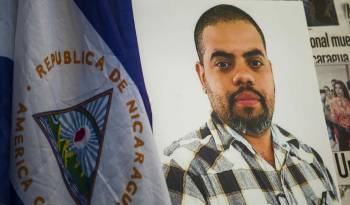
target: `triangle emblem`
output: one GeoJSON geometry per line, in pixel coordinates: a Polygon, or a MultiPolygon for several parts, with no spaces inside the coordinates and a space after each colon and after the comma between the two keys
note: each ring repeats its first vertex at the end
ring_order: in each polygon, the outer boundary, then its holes
{"type": "Polygon", "coordinates": [[[80,205],[88,205],[90,202],[99,162],[110,107],[111,103],[113,89],[109,89],[74,106],[60,110],[50,111],[34,114],[33,117],[46,137],[56,158],[59,167],[66,186],[76,203],[80,205]]]}

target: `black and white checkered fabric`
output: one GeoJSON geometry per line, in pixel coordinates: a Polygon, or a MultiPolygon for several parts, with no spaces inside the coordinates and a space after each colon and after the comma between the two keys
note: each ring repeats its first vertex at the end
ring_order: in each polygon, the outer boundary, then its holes
{"type": "Polygon", "coordinates": [[[286,131],[276,125],[271,126],[275,156],[275,167],[272,166],[261,157],[243,137],[222,122],[213,114],[210,120],[198,130],[175,142],[165,150],[165,154],[170,158],[164,165],[164,171],[171,199],[173,204],[201,205],[206,204],[216,205],[241,204],[253,205],[268,204],[280,205],[287,204],[291,205],[339,204],[335,186],[331,176],[318,153],[309,146],[302,143],[286,131]]]}

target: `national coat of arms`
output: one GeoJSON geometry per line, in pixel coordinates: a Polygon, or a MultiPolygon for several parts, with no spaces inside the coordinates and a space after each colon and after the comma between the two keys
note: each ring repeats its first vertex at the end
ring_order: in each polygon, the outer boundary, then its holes
{"type": "Polygon", "coordinates": [[[33,116],[43,132],[51,146],[67,188],[77,204],[82,205],[89,204],[98,167],[108,115],[111,103],[112,89],[108,90],[71,107],[59,110],[50,111],[34,114],[33,116]]]}

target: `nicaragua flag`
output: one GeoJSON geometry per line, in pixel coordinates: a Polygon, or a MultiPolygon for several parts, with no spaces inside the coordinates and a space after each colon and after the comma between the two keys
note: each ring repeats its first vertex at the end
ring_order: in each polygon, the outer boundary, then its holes
{"type": "Polygon", "coordinates": [[[163,205],[170,204],[164,178],[160,166],[160,162],[152,136],[150,123],[151,115],[141,69],[134,26],[131,0],[92,0],[88,1],[78,0],[62,0],[58,1],[46,0],[34,0],[30,1],[20,0],[18,4],[18,10],[15,42],[12,117],[13,117],[10,155],[11,159],[10,166],[11,180],[15,189],[25,204],[72,204],[85,205],[92,204],[119,205],[136,204],[155,204],[163,205]]]}

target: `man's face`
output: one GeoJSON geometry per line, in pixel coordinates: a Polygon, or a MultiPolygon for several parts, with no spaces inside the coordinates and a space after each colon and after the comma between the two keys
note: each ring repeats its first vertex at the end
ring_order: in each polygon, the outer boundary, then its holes
{"type": "Polygon", "coordinates": [[[337,80],[332,80],[331,83],[332,87],[334,88],[336,81],[337,80]]]}
{"type": "Polygon", "coordinates": [[[239,132],[243,133],[247,133],[254,136],[261,134],[270,127],[274,108],[274,102],[275,96],[273,75],[270,61],[268,60],[262,39],[255,27],[251,24],[244,21],[236,21],[232,22],[220,22],[216,24],[208,26],[203,30],[201,43],[203,52],[203,63],[196,63],[196,70],[201,81],[203,88],[207,94],[211,103],[213,109],[224,122],[239,132]]]}

